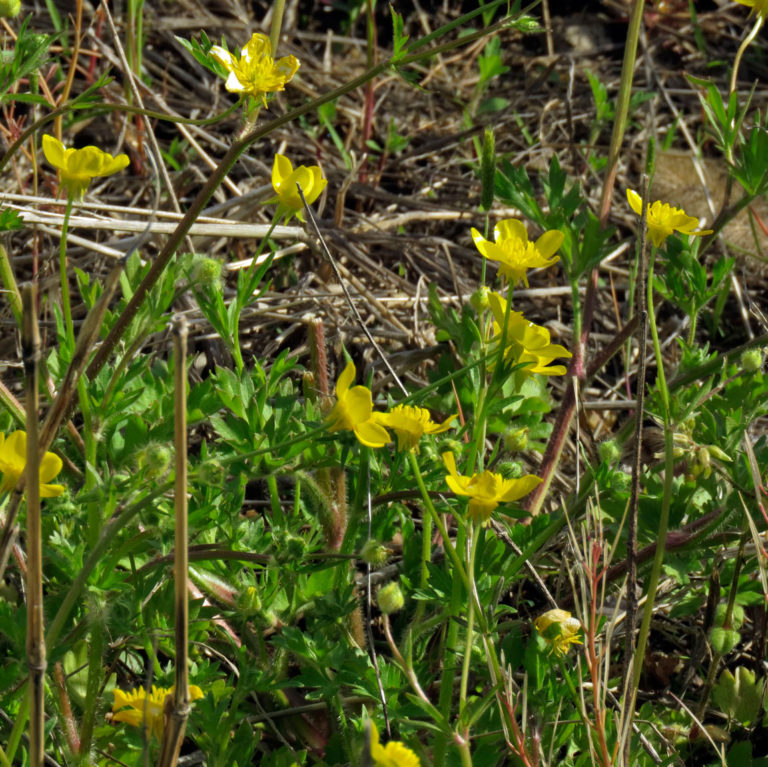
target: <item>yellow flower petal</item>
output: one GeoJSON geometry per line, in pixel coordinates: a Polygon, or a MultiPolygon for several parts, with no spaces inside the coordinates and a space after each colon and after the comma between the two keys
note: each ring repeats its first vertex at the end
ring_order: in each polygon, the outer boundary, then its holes
{"type": "MultiPolygon", "coordinates": [[[[26,433],[22,431],[16,431],[0,440],[0,471],[4,475],[0,485],[0,492],[10,492],[15,488],[26,467],[26,460],[27,440],[26,433]]],[[[65,488],[60,485],[52,485],[47,483],[60,472],[63,465],[61,459],[56,455],[47,451],[41,460],[39,469],[40,493],[41,497],[55,497],[61,495],[65,488]]]]}
{"type": "MultiPolygon", "coordinates": [[[[694,231],[699,225],[699,219],[688,215],[683,210],[659,201],[647,204],[646,217],[649,236],[655,247],[661,247],[665,241],[675,230],[687,235],[700,236],[712,233],[712,230],[704,230],[694,231]]],[[[640,195],[633,190],[627,188],[627,199],[632,210],[638,215],[642,215],[642,201],[640,195]]]]}

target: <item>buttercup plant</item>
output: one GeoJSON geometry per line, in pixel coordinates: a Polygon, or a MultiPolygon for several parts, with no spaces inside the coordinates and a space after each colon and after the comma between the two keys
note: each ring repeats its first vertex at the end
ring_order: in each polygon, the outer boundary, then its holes
{"type": "MultiPolygon", "coordinates": [[[[493,0],[415,40],[418,24],[395,13],[385,35],[374,12],[351,17],[342,35],[301,14],[286,32],[302,49],[302,90],[292,89],[299,59],[277,56],[283,3],[271,7],[272,28],[231,53],[204,35],[185,49],[223,81],[188,83],[175,108],[203,112],[204,132],[164,107],[182,70],[168,67],[160,80],[135,35],[117,94],[103,75],[121,56],[94,56],[81,31],[100,28],[85,5],[50,58],[41,60],[22,21],[2,63],[5,117],[14,192],[1,216],[0,278],[16,324],[30,326],[32,293],[19,305],[15,272],[38,283],[43,355],[24,340],[23,363],[40,357],[43,385],[28,382],[22,407],[15,340],[6,333],[0,380],[0,649],[6,662],[0,694],[0,767],[52,760],[77,767],[148,763],[174,767],[181,749],[210,765],[482,765],[650,767],[660,761],[749,763],[763,757],[753,733],[764,717],[761,670],[728,676],[756,647],[753,629],[763,603],[761,485],[768,449],[755,426],[768,412],[760,330],[744,345],[729,289],[730,259],[698,255],[731,245],[705,232],[688,198],[653,192],[648,209],[630,189],[627,207],[611,218],[614,178],[626,156],[629,101],[642,122],[645,93],[631,92],[643,3],[632,2],[620,92],[602,89],[615,127],[608,154],[592,140],[560,88],[586,83],[580,56],[566,70],[558,58],[523,96],[510,80],[520,36],[556,25],[505,13],[505,2],[493,0]],[[690,666],[691,677],[663,679],[686,705],[652,693],[633,706],[656,668],[656,593],[663,572],[671,595],[664,623],[704,624],[704,604],[728,605],[698,660],[683,631],[664,635],[690,666]],[[120,192],[94,210],[85,204],[65,260],[69,210],[128,158],[64,146],[82,126],[95,141],[113,133],[127,114],[134,173],[109,184],[120,192]],[[50,288],[50,212],[38,203],[31,163],[43,156],[54,165],[68,203],[60,245],[62,293],[50,288]],[[388,97],[418,80],[404,116],[427,110],[475,141],[430,142],[424,153],[388,97]],[[182,213],[148,212],[145,144],[151,128],[174,171],[159,188],[182,213]],[[41,470],[29,496],[12,492],[25,467],[21,428],[40,446],[41,470]],[[357,385],[354,364],[341,365],[334,390],[326,365],[345,348],[372,362],[369,385],[357,385]],[[149,76],[158,113],[124,103],[122,85],[149,76]],[[331,186],[333,215],[298,237],[295,225],[331,186]],[[698,752],[697,729],[726,721],[724,754],[698,752]],[[645,359],[646,340],[636,328],[648,311],[657,370],[646,379],[635,363],[645,359]],[[649,233],[650,259],[637,254],[637,279],[626,257],[631,228],[649,233]],[[24,618],[39,618],[33,646],[51,648],[25,665],[24,618]],[[205,118],[205,110],[228,91],[240,97],[225,114],[205,118]],[[25,570],[41,574],[39,599],[18,588],[25,570]],[[330,285],[323,258],[337,260],[345,298],[330,285]],[[287,110],[273,120],[260,111],[281,90],[287,110]],[[235,139],[228,115],[244,105],[251,116],[235,139]],[[629,613],[642,586],[646,607],[639,633],[629,613]],[[143,217],[152,236],[123,258],[136,233],[143,217]],[[181,352],[181,318],[189,317],[193,355],[181,352]],[[182,160],[166,137],[181,130],[189,145],[182,160]],[[749,707],[736,707],[733,679],[744,682],[749,707]],[[595,170],[606,166],[602,199],[595,205],[595,170]],[[40,135],[58,117],[64,141],[40,135]],[[648,426],[635,444],[626,439],[636,421],[648,426]],[[37,232],[27,231],[29,214],[47,217],[37,232]],[[487,264],[498,265],[499,281],[486,280],[487,264]],[[449,84],[457,100],[433,99],[449,84]],[[498,129],[481,132],[489,113],[498,129]],[[21,100],[35,109],[13,114],[21,100]],[[492,80],[493,97],[478,99],[492,80]]],[[[706,218],[714,236],[738,209],[763,217],[757,201],[768,185],[766,122],[752,116],[735,64],[730,98],[719,97],[721,82],[700,86],[714,140],[705,153],[723,152],[730,180],[721,212],[706,218]]],[[[711,14],[696,28],[699,44],[719,48],[711,14]]],[[[740,277],[756,317],[757,277],[745,266],[740,277]]],[[[727,24],[747,13],[738,7],[718,11],[727,24]]],[[[141,30],[140,4],[131,3],[131,29],[141,30]]],[[[680,127],[699,117],[681,109],[680,127]]],[[[765,9],[753,2],[756,29],[765,9]]]]}

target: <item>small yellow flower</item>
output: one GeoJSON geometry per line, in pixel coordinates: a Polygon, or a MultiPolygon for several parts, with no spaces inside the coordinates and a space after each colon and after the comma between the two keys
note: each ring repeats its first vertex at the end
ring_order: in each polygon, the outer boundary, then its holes
{"type": "Polygon", "coordinates": [[[366,446],[375,448],[382,447],[391,441],[390,436],[386,430],[373,419],[372,393],[367,387],[358,385],[350,388],[356,376],[356,369],[353,362],[349,361],[337,382],[335,390],[337,401],[327,418],[329,431],[334,432],[342,430],[353,431],[360,443],[366,446]]]}
{"type": "Polygon", "coordinates": [[[511,311],[507,314],[507,301],[497,293],[491,293],[488,298],[490,307],[494,317],[493,336],[492,340],[500,343],[503,337],[505,345],[505,357],[509,356],[518,364],[527,363],[522,370],[525,374],[535,373],[546,375],[565,375],[566,367],[562,365],[549,365],[553,360],[560,357],[571,358],[571,353],[561,345],[550,343],[550,332],[545,328],[528,321],[521,312],[511,311]],[[502,334],[505,318],[507,319],[506,332],[502,334]]]}
{"type": "MultiPolygon", "coordinates": [[[[174,694],[174,688],[164,688],[153,685],[150,693],[146,694],[143,685],[129,693],[117,688],[113,689],[114,701],[112,709],[114,722],[123,722],[136,727],[140,727],[145,724],[150,734],[154,734],[159,740],[162,738],[164,726],[164,707],[166,697],[174,694]]],[[[204,697],[201,688],[195,685],[189,685],[189,698],[193,701],[204,697]]]]}
{"type": "Polygon", "coordinates": [[[736,2],[749,7],[753,9],[751,12],[763,17],[764,20],[767,14],[768,16],[768,0],[736,0],[736,2]]]}
{"type": "Polygon", "coordinates": [[[583,644],[578,634],[581,628],[580,622],[571,616],[570,612],[559,609],[552,609],[537,617],[534,624],[538,632],[550,647],[550,653],[562,656],[566,654],[571,644],[583,644]]]}
{"type": "Polygon", "coordinates": [[[543,481],[535,475],[526,475],[518,479],[506,479],[501,475],[487,470],[471,476],[461,476],[457,472],[454,454],[447,452],[441,456],[449,473],[445,479],[449,487],[455,494],[470,497],[468,515],[485,523],[499,503],[516,501],[529,493],[543,481]]]}
{"type": "Polygon", "coordinates": [[[50,135],[44,135],[42,141],[43,152],[48,163],[58,170],[59,182],[65,189],[69,198],[75,201],[81,200],[91,181],[95,177],[112,175],[127,167],[130,161],[126,154],[120,154],[114,157],[95,146],[87,146],[80,149],[70,148],[66,150],[61,141],[50,135]]]}
{"type": "Polygon", "coordinates": [[[534,242],[529,241],[525,225],[517,219],[507,219],[498,222],[494,230],[495,243],[485,239],[476,228],[471,229],[473,240],[480,253],[486,258],[500,263],[499,272],[508,278],[511,286],[522,280],[528,288],[527,269],[549,267],[560,259],[554,255],[564,240],[563,232],[552,230],[544,233],[534,242]]]}
{"type": "Polygon", "coordinates": [[[280,58],[276,62],[273,58],[271,42],[268,36],[261,33],[254,33],[249,41],[241,50],[239,58],[220,46],[212,46],[210,52],[227,71],[228,75],[225,86],[229,92],[247,94],[261,100],[264,106],[267,106],[266,94],[284,90],[286,83],[292,79],[301,64],[293,55],[280,58]]]}
{"type": "Polygon", "coordinates": [[[389,741],[384,747],[380,744],[378,731],[374,721],[370,719],[370,754],[374,767],[420,767],[420,761],[417,755],[401,741],[389,741]]]}
{"type": "Polygon", "coordinates": [[[289,159],[283,155],[276,153],[274,161],[272,175],[272,183],[277,196],[268,202],[278,202],[281,210],[287,214],[286,222],[295,214],[303,222],[303,204],[296,185],[300,186],[307,204],[311,205],[319,196],[327,184],[327,180],[322,176],[322,169],[318,166],[300,166],[294,169],[289,159]]]}
{"type": "MultiPolygon", "coordinates": [[[[688,235],[700,236],[712,233],[712,230],[704,230],[694,231],[699,225],[699,219],[688,215],[681,209],[673,207],[666,203],[656,201],[647,205],[647,220],[648,232],[655,247],[659,247],[665,242],[666,238],[675,231],[688,235]]],[[[642,205],[642,200],[639,194],[631,189],[627,189],[627,197],[631,208],[637,215],[641,215],[642,205]]]]}
{"type": "MultiPolygon", "coordinates": [[[[14,489],[26,466],[27,434],[23,431],[14,431],[6,438],[4,434],[0,434],[0,471],[4,475],[0,484],[0,492],[9,492],[14,489]]],[[[48,484],[62,469],[62,460],[54,453],[46,452],[41,461],[39,469],[40,497],[56,497],[64,493],[64,487],[60,485],[48,484]]]]}
{"type": "Polygon", "coordinates": [[[424,434],[434,434],[441,433],[450,428],[450,424],[456,417],[455,415],[448,418],[441,424],[437,424],[432,421],[429,411],[423,408],[405,405],[397,405],[389,413],[376,413],[372,416],[376,422],[395,431],[398,443],[398,449],[403,451],[410,450],[419,452],[418,442],[424,434]]]}

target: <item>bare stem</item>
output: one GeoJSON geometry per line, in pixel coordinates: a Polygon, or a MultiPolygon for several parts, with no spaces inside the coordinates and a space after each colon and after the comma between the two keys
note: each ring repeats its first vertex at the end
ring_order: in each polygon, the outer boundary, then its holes
{"type": "Polygon", "coordinates": [[[23,360],[25,373],[27,453],[26,458],[27,514],[27,627],[26,648],[30,679],[29,688],[30,707],[29,732],[30,743],[29,760],[30,767],[42,767],[44,760],[44,678],[46,667],[46,650],[45,645],[42,577],[42,539],[39,470],[40,465],[38,407],[38,378],[40,354],[40,337],[35,306],[36,292],[33,284],[27,283],[22,288],[23,316],[23,360]]]}
{"type": "Polygon", "coordinates": [[[158,767],[174,767],[177,762],[190,710],[190,701],[188,679],[188,556],[187,479],[186,363],[188,330],[186,320],[183,316],[178,316],[173,321],[174,347],[175,418],[175,536],[174,551],[175,623],[175,685],[172,705],[168,714],[158,767]]]}

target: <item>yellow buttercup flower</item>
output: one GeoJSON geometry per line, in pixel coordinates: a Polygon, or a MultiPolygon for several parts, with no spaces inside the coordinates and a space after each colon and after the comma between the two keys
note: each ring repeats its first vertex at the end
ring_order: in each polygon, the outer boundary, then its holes
{"type": "Polygon", "coordinates": [[[370,732],[371,736],[370,747],[370,754],[374,767],[420,767],[420,761],[415,752],[399,741],[389,741],[384,747],[380,744],[378,731],[374,721],[370,719],[370,732]]]}
{"type": "Polygon", "coordinates": [[[501,475],[487,470],[471,476],[464,476],[457,473],[455,459],[452,453],[446,452],[441,456],[449,473],[445,479],[449,487],[455,494],[470,497],[468,515],[485,523],[500,503],[516,501],[529,493],[543,481],[535,475],[526,475],[518,479],[506,479],[501,475]]]}
{"type": "MultiPolygon", "coordinates": [[[[14,431],[7,437],[0,433],[0,471],[3,475],[0,485],[0,492],[9,492],[13,490],[26,467],[27,434],[23,431],[14,431]]],[[[56,497],[64,493],[64,487],[60,485],[48,484],[62,469],[62,460],[54,453],[46,452],[41,461],[39,469],[40,497],[56,497]]]]}
{"type": "Polygon", "coordinates": [[[494,230],[494,242],[485,239],[476,228],[472,228],[471,232],[475,245],[485,258],[500,262],[499,270],[513,285],[522,280],[528,288],[527,269],[547,267],[556,263],[560,259],[555,254],[565,238],[563,233],[556,230],[545,232],[534,242],[529,241],[526,226],[518,219],[507,219],[498,222],[494,230]]]}
{"type": "Polygon", "coordinates": [[[429,412],[423,408],[405,405],[397,405],[388,413],[377,413],[373,415],[375,421],[393,430],[397,437],[398,449],[403,451],[412,450],[419,452],[418,443],[423,434],[434,434],[441,433],[450,428],[450,424],[456,417],[455,415],[448,418],[441,424],[434,423],[429,412]]]}
{"type": "Polygon", "coordinates": [[[329,431],[334,432],[342,430],[353,431],[359,442],[365,446],[377,448],[382,447],[391,441],[390,435],[382,426],[373,419],[372,393],[367,387],[358,385],[350,388],[356,376],[356,369],[353,362],[349,361],[337,382],[335,390],[337,401],[327,418],[329,431]]]}
{"type": "Polygon", "coordinates": [[[318,166],[308,166],[301,165],[294,169],[289,159],[283,155],[276,153],[274,161],[272,175],[272,184],[277,196],[268,202],[278,202],[280,208],[287,216],[286,223],[294,214],[303,222],[303,204],[296,185],[300,186],[307,204],[311,205],[319,196],[327,184],[327,180],[322,176],[322,169],[318,166]]]}
{"type": "MultiPolygon", "coordinates": [[[[655,247],[659,247],[665,242],[666,238],[675,231],[688,235],[700,236],[712,233],[712,230],[704,230],[694,231],[699,225],[699,219],[688,215],[681,209],[659,201],[647,204],[647,220],[648,232],[655,247]]],[[[637,215],[641,215],[642,207],[642,200],[639,194],[633,190],[627,188],[627,197],[631,208],[637,215]]]]}
{"type": "Polygon", "coordinates": [[[580,622],[571,616],[570,612],[559,609],[552,609],[537,617],[534,624],[538,632],[550,647],[550,653],[562,656],[566,654],[571,644],[583,644],[578,634],[581,628],[580,622]]]}
{"type": "MultiPolygon", "coordinates": [[[[126,692],[117,688],[113,689],[114,701],[112,709],[113,713],[112,722],[123,722],[136,727],[146,726],[150,734],[154,734],[159,740],[162,738],[164,726],[164,707],[166,697],[174,694],[174,687],[168,688],[157,687],[153,685],[150,693],[146,693],[142,686],[130,692],[126,692]]],[[[201,688],[195,685],[189,685],[189,698],[193,701],[204,697],[201,688]]]]}
{"type": "Polygon", "coordinates": [[[89,146],[79,149],[72,148],[66,149],[61,141],[50,135],[43,135],[42,145],[45,158],[58,172],[60,185],[64,187],[69,198],[77,201],[81,200],[91,181],[95,177],[112,175],[127,167],[130,161],[126,154],[120,154],[114,157],[95,146],[89,146]]]}
{"type": "Polygon", "coordinates": [[[220,46],[212,46],[210,52],[214,57],[227,71],[228,75],[225,86],[229,92],[247,94],[261,100],[264,106],[267,106],[266,94],[284,90],[286,83],[292,79],[301,64],[292,54],[274,61],[272,53],[272,46],[269,37],[261,33],[254,33],[248,43],[241,49],[239,58],[220,46]]]}
{"type": "Polygon", "coordinates": [[[764,18],[768,15],[768,0],[736,0],[736,2],[751,8],[753,13],[764,18]]]}
{"type": "Polygon", "coordinates": [[[497,293],[491,293],[488,297],[489,304],[495,320],[493,327],[494,334],[492,341],[498,342],[505,341],[505,357],[509,356],[519,364],[524,364],[523,373],[536,373],[544,375],[565,375],[566,367],[562,365],[550,365],[553,360],[560,357],[571,358],[571,354],[564,346],[550,343],[550,332],[545,328],[528,321],[521,312],[511,311],[507,314],[507,301],[497,293]],[[502,333],[506,317],[506,331],[502,333]]]}

